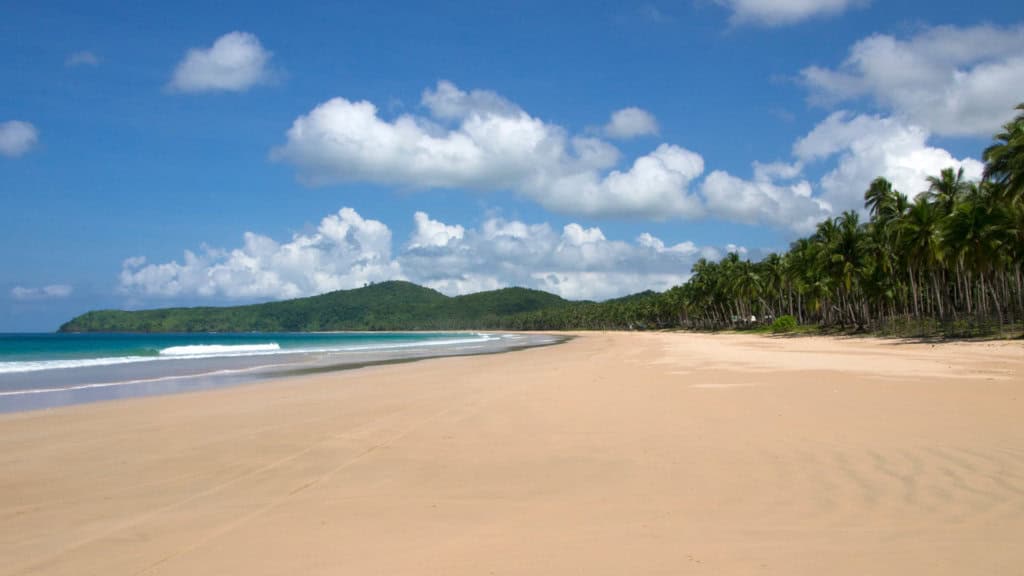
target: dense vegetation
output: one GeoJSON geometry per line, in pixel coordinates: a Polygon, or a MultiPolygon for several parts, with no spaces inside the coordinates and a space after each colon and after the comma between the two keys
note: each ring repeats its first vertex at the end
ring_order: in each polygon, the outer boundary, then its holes
{"type": "MultiPolygon", "coordinates": [[[[544,292],[514,288],[452,298],[405,282],[389,282],[370,287],[295,300],[240,307],[171,309],[134,312],[103,311],[86,313],[60,328],[64,331],[175,331],[470,329],[605,329],[670,328],[715,329],[768,325],[782,316],[791,316],[799,323],[849,330],[978,334],[1021,323],[1024,311],[1024,104],[984,152],[985,170],[981,182],[965,181],[962,170],[946,169],[928,179],[928,187],[911,198],[880,177],[865,191],[866,223],[853,211],[821,222],[814,233],[791,244],[789,251],[752,262],[732,253],[717,262],[698,260],[689,281],[660,294],[647,292],[601,303],[568,301],[544,292]]],[[[782,331],[794,329],[788,319],[782,331]]]]}
{"type": "Polygon", "coordinates": [[[950,333],[975,333],[1018,322],[1024,317],[1024,290],[1021,266],[1024,261],[1024,103],[1016,117],[984,152],[985,168],[982,182],[965,181],[962,170],[946,169],[928,179],[928,187],[911,199],[882,177],[873,181],[863,197],[870,219],[863,223],[855,211],[821,222],[814,233],[793,243],[788,252],[753,263],[731,254],[718,263],[700,261],[694,266],[692,279],[664,295],[670,308],[680,313],[679,325],[698,328],[714,328],[732,325],[752,316],[773,318],[785,314],[795,316],[800,323],[881,331],[904,326],[931,327],[950,333]]]}
{"type": "Polygon", "coordinates": [[[172,308],[136,311],[93,311],[75,318],[59,328],[63,332],[224,332],[273,331],[383,330],[421,330],[502,327],[501,318],[542,309],[553,310],[570,305],[569,301],[545,292],[520,288],[511,288],[451,298],[430,289],[406,282],[391,281],[352,290],[338,291],[312,297],[244,306],[222,307],[172,308]]]}

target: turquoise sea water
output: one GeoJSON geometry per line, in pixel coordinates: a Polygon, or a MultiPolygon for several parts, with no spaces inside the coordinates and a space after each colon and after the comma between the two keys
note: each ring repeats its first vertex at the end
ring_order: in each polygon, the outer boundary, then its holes
{"type": "Polygon", "coordinates": [[[447,344],[453,341],[471,341],[486,337],[478,334],[448,333],[263,333],[217,334],[101,334],[0,334],[0,374],[64,368],[107,365],[185,358],[267,355],[303,352],[391,348],[427,344],[447,344]]]}
{"type": "Polygon", "coordinates": [[[205,388],[304,371],[338,369],[361,364],[444,355],[486,353],[514,347],[552,343],[551,338],[473,333],[246,333],[242,334],[0,334],[0,412],[39,408],[108,399],[168,393],[205,388]]]}

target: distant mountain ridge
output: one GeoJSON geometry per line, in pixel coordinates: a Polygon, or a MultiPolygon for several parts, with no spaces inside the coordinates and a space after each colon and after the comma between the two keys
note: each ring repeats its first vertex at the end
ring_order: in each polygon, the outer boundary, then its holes
{"type": "Polygon", "coordinates": [[[110,310],[91,311],[74,318],[60,327],[58,332],[207,332],[381,330],[492,329],[513,327],[531,314],[549,314],[571,307],[592,304],[587,302],[571,302],[548,292],[523,288],[508,288],[453,297],[446,296],[434,290],[405,281],[390,281],[350,290],[342,290],[310,297],[240,306],[172,308],[132,311],[110,310]]]}

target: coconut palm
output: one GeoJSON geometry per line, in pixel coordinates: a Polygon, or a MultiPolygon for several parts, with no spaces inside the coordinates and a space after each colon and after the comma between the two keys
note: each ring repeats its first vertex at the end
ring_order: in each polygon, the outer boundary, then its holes
{"type": "Polygon", "coordinates": [[[955,173],[952,167],[943,169],[938,177],[934,176],[927,177],[929,188],[921,194],[940,209],[943,215],[948,215],[952,212],[958,200],[964,196],[970,189],[970,184],[963,179],[964,170],[961,166],[955,173]]]}
{"type": "MultiPolygon", "coordinates": [[[[901,253],[906,261],[912,296],[915,316],[920,316],[919,297],[923,280],[936,271],[941,258],[941,230],[940,226],[942,221],[941,204],[934,204],[928,201],[928,196],[922,194],[914,202],[905,216],[900,222],[898,234],[898,245],[901,253]]],[[[942,312],[941,297],[936,286],[936,299],[940,301],[940,316],[942,312]]]]}
{"type": "Polygon", "coordinates": [[[998,256],[1002,246],[1008,239],[1001,204],[993,203],[987,194],[975,193],[957,205],[955,209],[945,220],[944,242],[948,250],[962,270],[968,274],[965,293],[968,312],[972,312],[972,304],[980,314],[989,312],[991,284],[991,273],[998,262],[998,256]]]}
{"type": "MultiPolygon", "coordinates": [[[[741,316],[792,313],[803,323],[859,326],[896,320],[954,320],[945,327],[969,330],[995,315],[1019,322],[1024,312],[1024,103],[1015,119],[1007,124],[985,153],[985,177],[981,183],[966,182],[963,169],[947,168],[927,179],[927,188],[911,201],[884,178],[874,179],[864,194],[865,208],[871,219],[863,223],[853,211],[819,222],[813,234],[793,241],[788,251],[754,263],[733,252],[717,261],[699,259],[688,282],[659,295],[599,304],[575,310],[538,314],[522,319],[522,325],[536,328],[585,326],[592,327],[665,326],[674,323],[681,326],[716,329],[734,324],[741,316]]],[[[921,327],[932,326],[930,322],[913,323],[921,327]]]]}
{"type": "Polygon", "coordinates": [[[1024,197],[1024,102],[1015,108],[1020,112],[1014,119],[1003,126],[1003,131],[995,136],[996,142],[983,151],[983,158],[986,164],[984,172],[984,179],[1000,186],[1003,193],[1015,202],[1021,202],[1024,197]]]}
{"type": "Polygon", "coordinates": [[[896,193],[890,181],[883,177],[877,177],[870,185],[868,189],[864,194],[865,206],[873,220],[880,220],[884,218],[893,202],[896,193]]]}

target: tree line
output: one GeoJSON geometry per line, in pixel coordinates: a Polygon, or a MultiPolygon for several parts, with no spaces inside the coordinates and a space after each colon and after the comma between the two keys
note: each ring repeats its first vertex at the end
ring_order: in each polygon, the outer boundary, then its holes
{"type": "Polygon", "coordinates": [[[983,152],[984,176],[979,182],[965,180],[963,169],[948,168],[927,178],[927,188],[911,196],[884,178],[876,178],[864,193],[867,221],[853,210],[820,222],[812,234],[794,241],[786,252],[752,262],[732,252],[717,262],[701,259],[694,266],[690,280],[665,292],[631,299],[534,312],[509,319],[509,328],[665,328],[720,329],[769,322],[786,314],[800,323],[851,330],[882,331],[904,327],[974,333],[1020,322],[1024,316],[1022,265],[1024,258],[1024,106],[1020,104],[1015,117],[983,152]]]}

